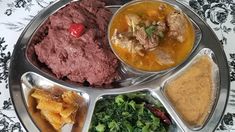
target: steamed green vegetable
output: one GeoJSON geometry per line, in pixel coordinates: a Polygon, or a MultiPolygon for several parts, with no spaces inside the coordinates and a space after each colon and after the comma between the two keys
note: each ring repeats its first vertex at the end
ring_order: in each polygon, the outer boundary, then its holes
{"type": "Polygon", "coordinates": [[[160,111],[164,111],[162,107],[159,103],[159,102],[151,100],[149,96],[149,95],[141,93],[135,93],[133,94],[123,95],[113,96],[109,96],[102,99],[97,102],[95,110],[93,116],[91,125],[89,131],[92,132],[163,132],[167,131],[168,127],[168,124],[165,124],[163,120],[155,115],[144,105],[148,104],[149,105],[154,102],[155,103],[150,105],[152,106],[160,111]]]}

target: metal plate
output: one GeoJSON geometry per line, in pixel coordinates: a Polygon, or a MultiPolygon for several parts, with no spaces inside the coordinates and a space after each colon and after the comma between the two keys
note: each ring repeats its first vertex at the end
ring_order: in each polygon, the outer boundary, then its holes
{"type": "MultiPolygon", "coordinates": [[[[188,15],[193,23],[196,30],[196,42],[191,54],[185,62],[172,70],[160,75],[152,74],[141,76],[139,74],[133,73],[128,68],[124,67],[121,68],[122,72],[125,77],[121,79],[120,84],[112,89],[100,89],[78,85],[61,80],[56,79],[55,77],[41,70],[29,60],[26,54],[28,45],[33,35],[41,24],[53,13],[72,1],[69,0],[60,0],[60,1],[53,3],[38,14],[25,29],[21,35],[15,47],[11,60],[9,81],[10,91],[15,110],[26,130],[35,132],[39,130],[32,120],[27,111],[27,88],[23,88],[26,86],[30,87],[31,85],[40,86],[55,84],[69,90],[73,90],[78,92],[87,100],[88,108],[87,116],[84,124],[83,131],[88,131],[96,101],[101,97],[105,95],[112,95],[147,90],[157,99],[159,99],[178,126],[178,127],[184,131],[213,131],[217,126],[224,112],[228,97],[229,87],[230,89],[229,72],[225,55],[219,41],[216,36],[207,24],[191,10],[186,6],[177,1],[165,0],[165,2],[172,4],[188,15]],[[199,129],[191,129],[181,120],[164,95],[161,88],[165,81],[177,74],[180,70],[184,69],[192,62],[195,57],[206,51],[211,51],[207,53],[213,59],[219,70],[218,84],[216,98],[213,109],[208,119],[203,127],[199,129]],[[29,81],[31,77],[33,81],[29,81]]],[[[121,5],[110,5],[109,8],[114,11],[118,9],[121,5]]],[[[177,129],[173,130],[177,132],[177,129]]]]}

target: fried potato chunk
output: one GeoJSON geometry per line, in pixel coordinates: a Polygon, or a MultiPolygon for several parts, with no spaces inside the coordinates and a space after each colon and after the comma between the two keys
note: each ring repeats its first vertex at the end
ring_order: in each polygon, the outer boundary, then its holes
{"type": "Polygon", "coordinates": [[[60,130],[65,124],[70,123],[72,124],[75,123],[75,118],[77,111],[79,107],[78,103],[79,99],[79,95],[77,93],[70,91],[65,91],[60,94],[55,94],[51,91],[44,90],[40,89],[35,89],[31,96],[36,99],[37,103],[37,104],[36,108],[40,110],[40,112],[45,119],[52,125],[55,130],[60,131],[60,130]]]}

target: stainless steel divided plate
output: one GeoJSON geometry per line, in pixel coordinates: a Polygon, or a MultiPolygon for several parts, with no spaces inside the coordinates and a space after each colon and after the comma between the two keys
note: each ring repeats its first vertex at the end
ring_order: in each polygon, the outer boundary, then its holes
{"type": "MultiPolygon", "coordinates": [[[[37,30],[49,16],[72,1],[70,0],[61,0],[52,4],[40,12],[25,29],[21,35],[15,47],[11,60],[9,82],[11,97],[17,114],[27,131],[31,131],[35,132],[40,130],[31,118],[27,110],[28,102],[28,94],[32,87],[37,86],[47,89],[48,87],[57,86],[69,90],[75,91],[84,98],[87,105],[87,113],[85,117],[84,125],[82,130],[85,132],[88,131],[95,105],[97,100],[106,95],[112,95],[123,94],[138,91],[148,91],[155,99],[160,101],[164,106],[174,122],[170,131],[203,131],[208,132],[215,130],[223,115],[226,105],[228,97],[230,85],[229,71],[226,57],[218,39],[211,29],[204,21],[185,5],[177,1],[167,0],[163,1],[172,5],[181,10],[188,15],[192,22],[196,33],[196,39],[193,50],[186,60],[180,65],[166,72],[159,74],[139,74],[132,71],[127,67],[123,65],[119,67],[119,72],[122,76],[116,81],[114,85],[106,87],[109,87],[113,89],[96,88],[88,87],[84,85],[81,85],[58,79],[51,73],[41,69],[39,65],[33,61],[36,59],[31,57],[26,53],[30,46],[29,44],[33,36],[37,30]],[[185,70],[201,55],[208,55],[214,63],[215,93],[213,108],[203,126],[196,128],[192,128],[182,120],[170,103],[164,93],[164,85],[169,81],[181,74],[185,70]]],[[[120,5],[113,5],[111,0],[111,4],[107,6],[109,8],[114,12],[122,6],[120,5]]],[[[71,126],[65,126],[61,131],[71,131],[71,126]]]]}

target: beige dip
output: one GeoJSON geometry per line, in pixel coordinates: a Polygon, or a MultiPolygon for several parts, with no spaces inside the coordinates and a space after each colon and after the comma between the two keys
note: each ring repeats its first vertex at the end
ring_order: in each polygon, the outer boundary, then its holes
{"type": "Polygon", "coordinates": [[[205,56],[200,57],[189,67],[184,72],[171,82],[169,82],[166,86],[166,91],[165,91],[167,96],[173,105],[182,117],[189,125],[196,126],[201,126],[207,117],[210,111],[211,111],[213,92],[212,69],[213,63],[211,59],[207,56],[203,55],[205,56]]]}

